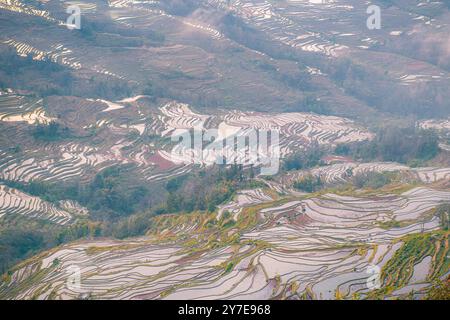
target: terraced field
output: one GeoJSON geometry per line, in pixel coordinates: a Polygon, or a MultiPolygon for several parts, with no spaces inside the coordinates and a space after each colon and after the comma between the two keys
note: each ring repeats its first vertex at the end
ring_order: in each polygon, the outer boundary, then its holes
{"type": "MultiPolygon", "coordinates": [[[[424,297],[433,281],[449,278],[449,234],[442,207],[449,203],[450,100],[449,1],[400,0],[367,2],[352,0],[315,1],[301,0],[106,0],[0,0],[0,229],[15,233],[18,227],[42,233],[50,229],[56,243],[87,237],[43,252],[13,267],[0,280],[0,299],[109,299],[355,299],[424,297]],[[354,148],[379,143],[374,132],[392,126],[405,127],[409,125],[431,130],[439,136],[436,156],[395,161],[425,163],[419,168],[380,160],[364,163],[341,157],[341,163],[317,167],[304,163],[305,170],[283,172],[269,179],[258,172],[272,155],[281,165],[288,156],[306,154],[318,146],[332,158],[337,146],[354,148]],[[212,182],[211,189],[223,194],[184,200],[171,188],[191,188],[196,182],[215,178],[216,168],[221,180],[212,182]],[[395,173],[399,181],[377,188],[354,188],[352,178],[373,173],[395,173]],[[324,183],[320,192],[304,193],[293,189],[296,182],[311,175],[324,183]],[[381,6],[382,28],[373,30],[367,27],[368,5],[381,6]],[[81,9],[81,29],[67,28],[67,8],[75,5],[81,9]],[[74,197],[47,197],[52,187],[74,188],[74,197]],[[257,157],[240,143],[258,134],[257,157]],[[169,199],[178,204],[191,200],[196,211],[170,208],[169,199]],[[69,282],[71,270],[81,271],[81,287],[73,286],[69,282]],[[370,287],[373,271],[379,269],[380,288],[370,287]],[[227,177],[228,168],[239,168],[241,176],[227,177]],[[201,133],[201,141],[186,143],[193,133],[201,133]],[[147,192],[147,196],[135,208],[133,199],[147,192]],[[259,133],[273,131],[265,145],[259,133]],[[215,166],[223,160],[236,166],[215,166]],[[119,204],[124,211],[116,212],[112,207],[119,204]],[[122,241],[111,238],[134,235],[122,241]],[[106,238],[86,240],[100,234],[106,238]]],[[[0,269],[9,268],[13,263],[1,260],[20,261],[24,255],[0,255],[0,269]]]]}
{"type": "Polygon", "coordinates": [[[0,121],[13,122],[18,122],[23,121],[32,124],[38,123],[47,124],[52,120],[56,120],[46,115],[46,114],[42,104],[42,99],[30,98],[3,93],[4,94],[0,94],[0,121]]]}
{"type": "Polygon", "coordinates": [[[26,43],[10,39],[3,42],[6,45],[13,47],[16,51],[18,55],[24,57],[31,56],[33,60],[41,60],[41,61],[46,59],[54,62],[62,64],[74,69],[80,69],[81,67],[80,63],[74,60],[70,55],[72,51],[66,48],[61,44],[56,44],[52,46],[50,51],[43,51],[36,48],[26,43]]]}
{"type": "MultiPolygon", "coordinates": [[[[103,240],[78,242],[60,247],[33,258],[16,267],[0,286],[0,298],[73,299],[77,298],[152,299],[232,299],[369,298],[376,294],[385,297],[402,297],[414,291],[413,295],[421,297],[430,285],[431,279],[442,278],[448,273],[448,232],[439,231],[439,218],[433,215],[433,208],[443,201],[450,201],[450,192],[420,187],[398,194],[383,194],[359,197],[330,194],[311,198],[291,197],[272,200],[260,190],[241,194],[266,201],[261,204],[245,200],[246,205],[234,221],[232,215],[196,214],[155,218],[153,226],[147,237],[124,241],[103,240]],[[400,267],[393,273],[391,269],[408,247],[421,239],[434,243],[410,259],[410,264],[400,267]],[[380,279],[382,286],[378,290],[368,287],[369,267],[378,266],[381,271],[380,279]],[[81,286],[68,286],[67,281],[74,267],[81,272],[81,286]]],[[[237,198],[235,204],[244,203],[237,198]]]]}
{"type": "Polygon", "coordinates": [[[445,131],[450,131],[450,121],[449,119],[445,119],[441,120],[434,119],[432,120],[425,120],[419,123],[420,126],[425,129],[435,129],[445,131]]]}
{"type": "MultiPolygon", "coordinates": [[[[63,116],[59,116],[58,121],[69,124],[72,131],[84,134],[94,129],[102,137],[101,143],[93,144],[86,138],[40,143],[25,137],[19,151],[12,145],[5,145],[1,151],[0,168],[0,178],[4,180],[23,182],[39,181],[43,182],[76,181],[88,182],[97,173],[111,166],[130,164],[139,179],[151,182],[163,181],[190,172],[196,165],[207,166],[215,163],[218,156],[223,155],[226,150],[216,147],[231,137],[247,135],[248,130],[278,130],[280,134],[280,155],[284,157],[295,151],[306,148],[315,143],[328,146],[371,139],[373,135],[366,129],[345,118],[304,113],[289,113],[273,114],[222,110],[217,114],[208,115],[193,111],[189,105],[171,101],[155,105],[149,102],[148,97],[143,95],[117,101],[110,101],[102,99],[84,99],[78,101],[84,106],[67,108],[63,116]],[[185,130],[205,130],[218,128],[216,140],[206,146],[202,153],[167,140],[185,130]],[[158,137],[149,141],[147,137],[158,137]],[[84,110],[90,110],[87,116],[84,110]]],[[[366,172],[402,171],[409,179],[429,183],[449,179],[450,171],[445,168],[411,168],[393,163],[370,163],[364,164],[349,162],[283,175],[278,182],[265,182],[277,193],[284,193],[302,176],[309,174],[320,177],[328,184],[344,183],[352,176],[366,172]]],[[[42,100],[5,92],[0,98],[2,115],[0,123],[14,125],[20,136],[26,136],[29,123],[47,124],[56,118],[51,115],[58,112],[56,102],[46,101],[48,111],[44,111],[42,100]]],[[[218,218],[228,209],[236,220],[244,207],[271,200],[264,195],[243,193],[237,198],[237,202],[223,206],[218,212],[218,218]]],[[[250,158],[237,159],[238,163],[249,164],[250,158]]],[[[49,209],[47,214],[53,218],[53,211],[49,209]]],[[[12,130],[11,135],[19,135],[12,130]]]]}
{"type": "MultiPolygon", "coordinates": [[[[275,114],[232,112],[225,112],[221,115],[207,115],[194,112],[189,105],[173,101],[161,104],[158,109],[149,108],[144,95],[116,101],[86,99],[81,102],[91,109],[89,116],[84,115],[83,110],[78,107],[72,111],[66,110],[66,117],[58,117],[72,127],[74,131],[87,132],[95,130],[109,134],[102,144],[94,145],[84,140],[45,143],[41,145],[31,142],[25,152],[11,153],[5,145],[0,162],[1,179],[19,181],[64,181],[77,178],[88,179],[92,174],[112,165],[121,164],[133,164],[143,179],[148,181],[166,179],[186,172],[192,169],[192,164],[209,165],[214,164],[218,156],[227,154],[227,150],[218,147],[222,142],[234,136],[246,136],[249,130],[267,130],[271,129],[279,131],[281,157],[285,156],[300,148],[305,148],[314,143],[329,145],[372,139],[372,134],[363,128],[344,118],[303,113],[275,114]],[[215,141],[199,152],[190,147],[186,148],[169,141],[158,143],[154,141],[147,143],[143,142],[144,138],[150,136],[166,139],[190,129],[201,130],[218,128],[218,133],[215,141]]],[[[56,118],[47,114],[42,107],[42,101],[12,94],[5,94],[0,97],[0,122],[22,122],[47,124],[56,118]]],[[[236,159],[247,164],[251,158],[236,159]]],[[[24,125],[23,130],[28,130],[24,125]]]]}
{"type": "MultiPolygon", "coordinates": [[[[369,140],[374,136],[365,129],[356,125],[348,119],[336,117],[304,113],[283,113],[279,114],[263,113],[247,113],[239,111],[231,111],[220,116],[195,114],[187,106],[172,103],[162,107],[161,111],[166,117],[158,117],[162,124],[157,125],[153,124],[152,128],[159,128],[162,136],[180,132],[180,129],[193,129],[200,130],[213,127],[217,124],[218,130],[214,142],[206,146],[202,153],[189,147],[183,149],[183,144],[176,146],[171,155],[177,155],[167,159],[181,163],[189,163],[212,164],[216,162],[217,157],[233,154],[221,148],[222,144],[229,139],[235,137],[248,137],[251,129],[256,132],[263,131],[276,130],[280,136],[279,144],[280,154],[282,158],[296,151],[309,147],[313,143],[331,146],[341,143],[346,143],[369,140]]],[[[245,164],[252,160],[241,157],[237,154],[228,159],[232,162],[234,161],[245,164]]]]}
{"type": "Polygon", "coordinates": [[[50,13],[48,11],[44,10],[40,10],[33,7],[34,6],[27,5],[17,0],[4,0],[0,1],[0,8],[2,9],[25,14],[34,16],[41,17],[50,21],[55,22],[57,21],[54,18],[50,17],[50,13]]]}
{"type": "MultiPolygon", "coordinates": [[[[396,40],[409,31],[409,26],[414,25],[416,29],[427,28],[430,32],[449,28],[448,21],[434,19],[434,13],[444,10],[445,3],[441,2],[413,1],[396,1],[388,7],[382,7],[382,12],[386,25],[376,33],[364,27],[368,16],[366,12],[368,5],[359,1],[347,0],[317,2],[300,0],[296,1],[236,1],[206,0],[208,4],[214,7],[228,9],[242,17],[258,30],[262,31],[273,39],[293,48],[334,57],[350,55],[359,55],[361,51],[370,51],[377,45],[396,40]],[[354,29],[360,23],[360,28],[354,29]]],[[[402,85],[411,85],[433,81],[449,80],[448,72],[436,69],[432,72],[421,69],[422,73],[403,73],[408,71],[395,68],[393,80],[402,85]]],[[[372,3],[380,5],[376,2],[372,3]]]]}
{"type": "Polygon", "coordinates": [[[58,206],[43,200],[38,197],[32,196],[15,189],[0,184],[0,218],[7,216],[16,216],[21,215],[30,218],[35,218],[63,225],[67,224],[73,220],[74,216],[87,215],[88,213],[87,209],[72,201],[67,201],[61,202],[58,206]]]}
{"type": "MultiPolygon", "coordinates": [[[[211,0],[190,2],[178,9],[169,1],[72,1],[63,3],[53,0],[42,2],[33,1],[27,2],[4,0],[0,4],[5,20],[0,49],[12,48],[21,56],[29,56],[36,60],[48,59],[70,69],[80,83],[92,78],[130,88],[132,95],[141,94],[148,81],[169,88],[165,94],[182,102],[200,106],[205,109],[224,107],[228,109],[270,111],[275,107],[279,110],[297,110],[306,96],[313,96],[324,104],[335,114],[346,116],[371,115],[377,110],[390,111],[384,98],[378,92],[387,87],[392,88],[392,93],[405,95],[411,103],[415,101],[426,104],[426,91],[432,87],[441,98],[432,97],[436,109],[444,110],[450,76],[446,63],[446,49],[435,41],[448,35],[447,10],[444,2],[396,1],[389,6],[374,2],[382,7],[384,25],[380,30],[369,30],[366,26],[368,4],[353,0],[343,0],[321,3],[306,1],[233,1],[211,0]],[[341,59],[348,59],[374,76],[370,79],[360,74],[353,90],[336,80],[334,74],[341,63],[341,59]],[[79,6],[87,22],[96,21],[106,29],[98,31],[89,24],[85,34],[65,28],[66,9],[69,4],[79,6]],[[25,32],[17,32],[13,23],[18,13],[29,23],[22,26],[25,32]],[[372,106],[371,94],[376,96],[384,106],[372,106]],[[250,33],[241,36],[237,30],[250,33]],[[430,47],[436,48],[435,52],[430,52],[430,47]],[[228,20],[232,14],[234,20],[228,20]]],[[[76,89],[76,94],[89,98],[85,83],[76,89]]]]}
{"type": "Polygon", "coordinates": [[[349,181],[353,177],[357,175],[373,172],[381,173],[386,172],[401,172],[405,179],[411,181],[419,181],[425,183],[431,183],[439,181],[448,181],[450,178],[450,168],[428,167],[411,168],[405,165],[389,162],[373,162],[369,163],[345,162],[316,168],[309,170],[303,170],[286,173],[279,178],[279,182],[285,185],[291,185],[296,181],[303,177],[310,175],[321,178],[322,181],[328,184],[336,184],[349,181]]]}
{"type": "Polygon", "coordinates": [[[230,202],[220,206],[217,213],[217,220],[220,220],[225,212],[229,215],[231,214],[234,221],[238,220],[239,215],[245,207],[250,207],[260,203],[271,202],[274,198],[260,189],[256,189],[254,190],[242,190],[236,195],[235,199],[230,202]]]}

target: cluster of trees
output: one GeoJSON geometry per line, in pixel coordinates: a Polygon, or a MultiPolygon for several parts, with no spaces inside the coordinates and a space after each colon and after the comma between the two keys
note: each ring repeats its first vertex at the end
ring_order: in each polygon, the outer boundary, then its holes
{"type": "Polygon", "coordinates": [[[333,62],[333,64],[329,65],[330,76],[331,76],[333,80],[341,86],[345,86],[349,81],[356,80],[363,81],[369,77],[368,71],[360,65],[353,62],[349,58],[345,58],[333,62]]]}
{"type": "Polygon", "coordinates": [[[311,175],[308,175],[301,178],[297,181],[294,183],[293,187],[297,189],[302,191],[311,193],[321,189],[324,185],[324,184],[320,177],[315,177],[311,175]]]}
{"type": "Polygon", "coordinates": [[[162,45],[165,40],[165,36],[163,33],[153,30],[148,29],[144,30],[133,28],[128,28],[115,24],[114,21],[108,18],[98,19],[93,20],[87,17],[82,17],[82,27],[79,31],[81,36],[85,39],[93,42],[96,46],[119,47],[139,47],[143,45],[158,46],[162,45]]]}
{"type": "Polygon", "coordinates": [[[316,144],[307,149],[303,150],[288,157],[284,160],[282,168],[287,171],[305,169],[311,168],[319,165],[323,164],[321,160],[325,153],[325,149],[316,144]]]}
{"type": "Polygon", "coordinates": [[[53,141],[70,137],[70,131],[68,127],[62,127],[59,123],[55,121],[51,121],[48,125],[44,124],[37,124],[33,129],[32,135],[35,139],[47,141],[53,141]]]}
{"type": "MultiPolygon", "coordinates": [[[[357,188],[366,188],[377,189],[391,183],[397,179],[396,173],[388,172],[371,172],[363,173],[353,176],[351,171],[346,174],[351,178],[350,182],[357,188]]],[[[315,192],[324,188],[325,184],[319,176],[307,175],[302,177],[293,184],[293,187],[301,191],[310,193],[315,192]]]]}
{"type": "Polygon", "coordinates": [[[0,227],[0,274],[4,273],[7,269],[16,263],[43,250],[51,248],[55,246],[82,238],[89,238],[110,236],[120,238],[144,234],[151,224],[151,217],[155,214],[151,211],[148,197],[149,191],[145,185],[133,184],[128,178],[128,169],[120,167],[111,167],[96,175],[92,182],[87,184],[73,183],[54,183],[36,182],[24,183],[5,180],[1,183],[51,202],[56,203],[60,200],[65,199],[75,200],[90,210],[89,218],[84,218],[69,226],[59,226],[39,220],[19,219],[12,221],[4,221],[0,227]]]}
{"type": "Polygon", "coordinates": [[[82,221],[70,226],[62,226],[49,224],[42,221],[33,221],[22,219],[13,219],[13,221],[3,221],[0,231],[0,274],[5,273],[12,265],[41,251],[81,238],[98,236],[101,235],[101,224],[90,221],[82,221]]]}
{"type": "Polygon", "coordinates": [[[142,91],[142,94],[145,95],[152,97],[153,99],[158,98],[162,98],[167,97],[169,96],[168,92],[166,88],[160,85],[155,82],[148,80],[145,84],[142,91]]]}
{"type": "Polygon", "coordinates": [[[156,214],[151,210],[145,211],[122,218],[118,220],[113,223],[102,223],[101,228],[101,234],[110,236],[116,238],[121,239],[129,237],[138,236],[142,235],[150,228],[152,220],[150,219],[156,214]]]}
{"type": "Polygon", "coordinates": [[[58,64],[46,59],[42,60],[33,60],[32,54],[25,57],[18,56],[14,48],[8,48],[0,52],[0,88],[15,88],[33,91],[42,96],[57,95],[71,95],[74,80],[69,70],[63,67],[58,64]]]}
{"type": "Polygon", "coordinates": [[[20,228],[3,229],[0,233],[0,274],[6,273],[7,268],[17,261],[26,257],[45,246],[44,235],[38,230],[20,228]]]}
{"type": "Polygon", "coordinates": [[[436,214],[439,218],[442,229],[446,231],[450,229],[450,203],[444,203],[440,205],[439,205],[436,210],[436,214]]]}
{"type": "Polygon", "coordinates": [[[322,102],[313,94],[306,94],[298,103],[292,106],[288,107],[286,111],[293,112],[312,112],[314,113],[327,115],[332,113],[330,107],[322,102]]]}
{"type": "MultiPolygon", "coordinates": [[[[387,127],[378,130],[375,138],[371,141],[367,141],[350,144],[340,144],[335,147],[334,153],[343,156],[347,156],[360,161],[390,161],[408,164],[411,166],[417,166],[422,165],[427,161],[437,156],[439,152],[438,142],[439,138],[435,132],[414,127],[387,127]]],[[[317,145],[293,155],[284,160],[283,165],[283,169],[287,171],[294,170],[307,169],[324,164],[321,159],[326,154],[327,150],[317,145]]],[[[351,183],[358,188],[379,188],[392,182],[399,178],[393,173],[385,172],[381,173],[373,172],[364,173],[354,176],[350,170],[347,177],[352,177],[351,183]]],[[[306,176],[294,184],[294,187],[305,192],[313,192],[325,186],[320,179],[312,176],[306,176]]]]}
{"type": "Polygon", "coordinates": [[[51,202],[57,202],[63,199],[70,199],[75,200],[90,210],[89,218],[84,218],[69,226],[61,226],[34,220],[18,219],[12,223],[4,223],[0,228],[0,273],[4,273],[10,267],[19,261],[46,249],[68,242],[83,238],[108,237],[123,238],[145,234],[151,225],[151,218],[157,214],[196,211],[214,211],[216,206],[230,199],[238,188],[259,186],[256,182],[250,180],[254,175],[253,168],[245,170],[241,165],[233,165],[229,167],[216,167],[212,169],[203,170],[191,175],[174,178],[165,183],[162,195],[157,195],[160,204],[150,202],[150,194],[160,192],[157,188],[151,190],[145,185],[128,178],[130,176],[128,168],[122,166],[110,167],[97,174],[91,182],[85,185],[77,183],[55,183],[31,182],[27,184],[11,181],[0,181],[4,184],[51,202]]]}
{"type": "Polygon", "coordinates": [[[161,3],[162,7],[163,5],[164,10],[173,15],[184,16],[186,16],[198,9],[198,2],[194,0],[167,0],[161,3]]]}
{"type": "Polygon", "coordinates": [[[114,101],[132,95],[133,88],[127,81],[119,79],[115,79],[107,76],[101,75],[91,76],[90,80],[78,84],[80,85],[74,88],[74,95],[82,97],[96,97],[110,100],[114,101]]]}
{"type": "Polygon", "coordinates": [[[395,178],[395,173],[385,172],[379,173],[381,172],[366,172],[368,173],[363,173],[353,176],[352,181],[353,185],[359,188],[368,188],[377,189],[382,187],[392,182],[395,178]]]}
{"type": "Polygon", "coordinates": [[[76,225],[76,229],[67,229],[68,234],[60,235],[60,242],[81,237],[101,235],[105,236],[124,237],[142,234],[148,229],[151,217],[157,214],[199,211],[214,211],[218,205],[230,199],[238,188],[255,187],[259,184],[252,180],[255,174],[254,168],[246,169],[236,164],[228,167],[219,166],[169,180],[165,185],[159,184],[151,185],[141,182],[130,174],[132,166],[115,166],[107,168],[96,175],[91,182],[84,184],[77,182],[66,182],[50,183],[33,181],[28,183],[4,180],[0,182],[10,187],[15,188],[53,203],[57,203],[61,200],[66,199],[75,200],[90,211],[88,224],[76,225]]]}
{"type": "Polygon", "coordinates": [[[92,218],[103,220],[113,220],[121,217],[128,216],[136,212],[147,209],[150,206],[148,201],[149,189],[142,183],[140,184],[129,176],[130,167],[124,166],[113,166],[106,169],[97,174],[93,180],[87,184],[83,184],[75,182],[71,183],[55,183],[37,182],[33,181],[27,184],[19,182],[7,181],[3,181],[4,184],[51,202],[57,202],[64,199],[70,199],[78,202],[89,209],[92,218]]]}
{"type": "Polygon", "coordinates": [[[418,165],[433,158],[439,153],[438,138],[437,134],[430,130],[424,130],[414,127],[407,127],[403,128],[397,127],[389,127],[378,130],[375,138],[371,141],[367,141],[346,146],[342,145],[338,145],[335,150],[336,154],[341,155],[350,156],[356,159],[366,161],[380,160],[385,161],[390,161],[402,163],[406,163],[410,165],[418,165]]]}
{"type": "Polygon", "coordinates": [[[169,194],[165,206],[161,207],[159,213],[189,212],[196,211],[214,211],[218,205],[230,199],[234,194],[236,190],[254,182],[250,182],[250,178],[254,177],[254,169],[252,168],[245,170],[242,165],[235,164],[228,167],[220,166],[207,170],[203,170],[189,177],[181,177],[170,180],[166,185],[166,189],[169,194]]]}
{"type": "Polygon", "coordinates": [[[130,181],[127,182],[126,176],[129,171],[125,167],[118,166],[108,168],[97,174],[95,178],[88,186],[82,195],[81,203],[85,203],[90,210],[107,212],[111,212],[112,215],[129,215],[144,207],[142,204],[149,192],[145,185],[130,185],[130,181]]]}

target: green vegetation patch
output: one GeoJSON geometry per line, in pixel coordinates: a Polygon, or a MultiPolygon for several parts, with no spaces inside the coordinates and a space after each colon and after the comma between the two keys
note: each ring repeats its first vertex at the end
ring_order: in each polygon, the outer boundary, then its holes
{"type": "Polygon", "coordinates": [[[381,278],[384,285],[382,289],[373,292],[368,296],[371,298],[378,297],[382,297],[387,294],[406,285],[412,276],[414,271],[414,266],[419,263],[427,256],[432,256],[430,268],[427,279],[432,281],[437,279],[448,271],[449,258],[447,257],[449,253],[449,246],[448,244],[450,232],[446,231],[434,231],[429,233],[408,235],[399,240],[404,242],[403,246],[399,249],[383,268],[381,278]]]}

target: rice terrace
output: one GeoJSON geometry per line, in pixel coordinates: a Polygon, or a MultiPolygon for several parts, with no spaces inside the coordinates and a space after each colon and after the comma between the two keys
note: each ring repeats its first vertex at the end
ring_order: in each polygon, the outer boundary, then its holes
{"type": "MultiPolygon", "coordinates": [[[[450,300],[450,2],[421,0],[154,0],[0,0],[0,300],[450,300]]],[[[196,312],[213,317],[212,309],[189,310],[189,304],[182,304],[182,313],[196,312]]],[[[270,311],[263,305],[246,310],[258,314],[270,311]]]]}

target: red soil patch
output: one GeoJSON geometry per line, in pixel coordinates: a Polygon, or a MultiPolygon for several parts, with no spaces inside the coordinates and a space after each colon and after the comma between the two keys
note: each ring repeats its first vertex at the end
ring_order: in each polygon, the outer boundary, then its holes
{"type": "Polygon", "coordinates": [[[310,218],[310,217],[305,214],[302,213],[294,220],[293,224],[297,226],[303,226],[308,224],[314,221],[314,220],[310,218]]]}
{"type": "Polygon", "coordinates": [[[156,152],[156,153],[149,157],[149,160],[156,165],[159,169],[163,170],[167,170],[172,168],[176,166],[174,163],[162,157],[159,153],[160,152],[156,152]]]}

